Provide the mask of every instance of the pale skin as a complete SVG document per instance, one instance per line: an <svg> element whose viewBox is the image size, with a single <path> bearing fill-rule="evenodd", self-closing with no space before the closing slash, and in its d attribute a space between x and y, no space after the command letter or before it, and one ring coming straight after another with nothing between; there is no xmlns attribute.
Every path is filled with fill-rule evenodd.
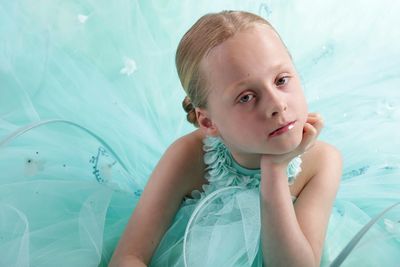
<svg viewBox="0 0 400 267"><path fill-rule="evenodd" d="M245 168L261 168L260 198L261 218L261 241L264 263L269 266L319 266L328 222L341 177L342 163L340 152L332 146L317 139L323 127L323 118L317 113L308 113L307 106L297 73L285 48L276 33L270 28L264 25L257 25L238 33L214 48L201 63L201 68L205 73L210 89L207 108L196 108L196 115L201 128L179 139L170 146L157 165L129 222L110 263L110 266L146 266L177 211L183 198L195 189L201 189L201 185L205 183L202 144L201 140L207 135L220 137L231 152L236 161ZM301 171L293 185L288 185L286 173L287 166L291 159L301 154L302 161ZM293 128L279 136L269 137L269 133L288 121L295 121ZM292 204L291 195L298 197L296 203Z"/></svg>

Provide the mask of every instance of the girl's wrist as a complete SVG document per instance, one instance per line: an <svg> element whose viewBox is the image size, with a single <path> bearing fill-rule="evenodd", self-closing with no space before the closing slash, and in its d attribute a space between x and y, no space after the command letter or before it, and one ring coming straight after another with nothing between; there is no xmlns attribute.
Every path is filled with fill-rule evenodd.
<svg viewBox="0 0 400 267"><path fill-rule="evenodd" d="M278 163L262 158L260 164L261 171L268 172L277 173L284 171L286 171L288 164L288 162L282 162Z"/></svg>
<svg viewBox="0 0 400 267"><path fill-rule="evenodd" d="M280 190L286 190L287 186L287 164L281 163L266 162L261 165L261 176L260 187L261 193L264 197L267 196L267 198L274 197L276 192L284 192Z"/></svg>
<svg viewBox="0 0 400 267"><path fill-rule="evenodd" d="M266 177L268 179L278 179L273 177L282 177L287 175L286 171L287 169L287 164L285 163L279 163L265 162L261 164L261 171L262 177Z"/></svg>

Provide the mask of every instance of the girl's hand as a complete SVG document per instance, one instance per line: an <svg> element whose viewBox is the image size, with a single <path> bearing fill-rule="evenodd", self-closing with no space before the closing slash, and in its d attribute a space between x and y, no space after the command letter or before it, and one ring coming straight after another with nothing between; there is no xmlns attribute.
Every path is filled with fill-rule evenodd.
<svg viewBox="0 0 400 267"><path fill-rule="evenodd" d="M317 113L309 113L308 117L303 129L303 137L301 142L297 148L291 152L279 155L275 155L265 154L261 156L261 163L260 161L261 166L281 165L281 166L286 168L290 161L297 156L305 152L313 146L314 146L316 140L322 129L323 125L323 119L321 115Z"/></svg>

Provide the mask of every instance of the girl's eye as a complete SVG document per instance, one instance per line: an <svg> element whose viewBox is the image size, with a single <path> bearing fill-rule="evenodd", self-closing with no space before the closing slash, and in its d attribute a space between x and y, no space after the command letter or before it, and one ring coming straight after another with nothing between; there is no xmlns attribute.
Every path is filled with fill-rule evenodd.
<svg viewBox="0 0 400 267"><path fill-rule="evenodd" d="M283 77L279 79L278 78L277 85L282 85L287 83L289 78L289 76L285 76Z"/></svg>
<svg viewBox="0 0 400 267"><path fill-rule="evenodd" d="M246 103L250 101L254 98L254 95L252 94L247 94L240 98L239 102L242 103Z"/></svg>

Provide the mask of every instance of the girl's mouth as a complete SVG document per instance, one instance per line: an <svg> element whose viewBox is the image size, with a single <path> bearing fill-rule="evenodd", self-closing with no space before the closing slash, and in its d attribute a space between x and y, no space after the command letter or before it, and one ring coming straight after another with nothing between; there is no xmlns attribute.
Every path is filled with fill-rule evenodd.
<svg viewBox="0 0 400 267"><path fill-rule="evenodd" d="M294 128L294 125L296 121L293 121L280 128L269 134L269 137L279 136L280 135L286 132L287 132L293 128Z"/></svg>

